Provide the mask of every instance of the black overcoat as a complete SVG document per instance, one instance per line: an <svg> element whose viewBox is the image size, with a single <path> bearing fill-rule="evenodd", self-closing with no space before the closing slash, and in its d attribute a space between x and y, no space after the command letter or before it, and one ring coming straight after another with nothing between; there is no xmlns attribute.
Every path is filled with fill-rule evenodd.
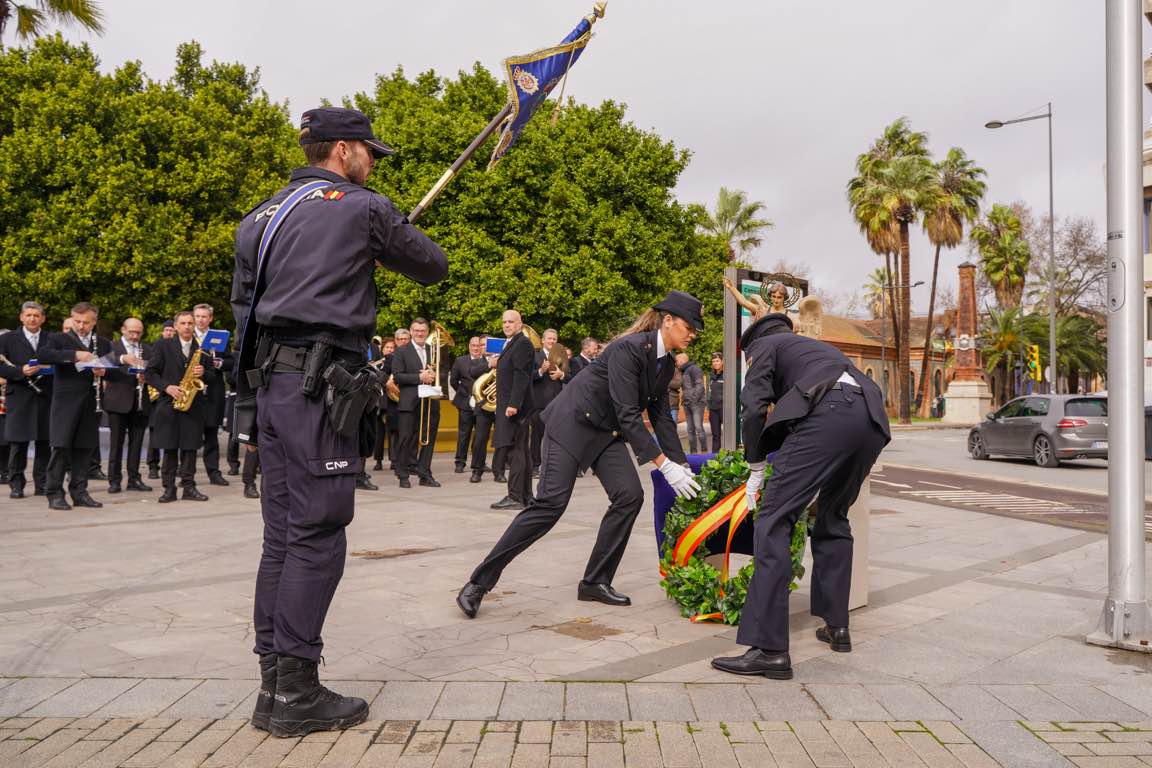
<svg viewBox="0 0 1152 768"><path fill-rule="evenodd" d="M165 392L166 386L179 384L189 363L189 357L185 357L178 337L157 341L148 360L146 375L147 383L159 391L160 395L154 406L151 417L152 433L149 445L161 450L196 450L203 442L206 410L208 406L202 393L195 396L188 411L182 412L174 409L172 398ZM191 342L190 357L198 347L194 337ZM207 362L203 355L200 363Z"/></svg>
<svg viewBox="0 0 1152 768"><path fill-rule="evenodd" d="M54 377L49 375L39 375L29 378L24 376L22 369L30 360L39 358L25 337L22 329L0 335L0 352L12 365L0 362L0 378L7 379L6 398L7 414L5 418L3 439L8 442L26 442L45 441L49 439L51 403ZM41 329L39 341L41 348L46 344L50 333Z"/></svg>
<svg viewBox="0 0 1152 768"><path fill-rule="evenodd" d="M103 409L109 413L126 414L132 413L136 406L138 396L136 375L127 373L125 368L124 375L108 380L104 388ZM117 361L128 352L122 339L118 339L111 344L111 352ZM152 345L145 343L141 343L142 357L146 360L151 356ZM145 387L142 398L143 404L143 412L147 413L150 408L150 401Z"/></svg>
<svg viewBox="0 0 1152 768"><path fill-rule="evenodd" d="M37 356L41 363L52 364L55 369L50 419L49 438L52 447L67 447L72 446L82 414L86 411L96 411L96 401L92 369L77 370L75 366L75 354L79 351L90 351L73 331L49 334L47 344L42 340ZM111 341L102 337L96 337L96 355L102 357L111 351ZM112 381L123 375L115 369L106 369L105 383Z"/></svg>
<svg viewBox="0 0 1152 768"><path fill-rule="evenodd" d="M656 330L620 336L608 344L600 355L572 378L542 415L548 436L556 441L587 469L612 441L622 438L628 441L640 465L653 460L661 453L678 464L687 462L668 404L668 385L675 370L672 355L665 355L658 371ZM655 443L643 420L645 411L656 437Z"/></svg>
<svg viewBox="0 0 1152 768"><path fill-rule="evenodd" d="M529 418L536 409L532 384L532 370L535 357L532 342L522 333L518 333L509 338L497 361L495 426L492 447L497 448L513 445L517 426ZM517 414L510 418L505 415L507 407L517 408Z"/></svg>

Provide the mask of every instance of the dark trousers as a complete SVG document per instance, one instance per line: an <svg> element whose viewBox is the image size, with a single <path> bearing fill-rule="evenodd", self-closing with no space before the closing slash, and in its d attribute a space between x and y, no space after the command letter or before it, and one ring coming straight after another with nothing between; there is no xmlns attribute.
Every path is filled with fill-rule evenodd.
<svg viewBox="0 0 1152 768"><path fill-rule="evenodd" d="M469 449L471 445L476 422L475 412L472 408L466 407L458 410L458 433L455 457L455 466L464 467L467 461ZM474 463L473 469L477 468Z"/></svg>
<svg viewBox="0 0 1152 768"><path fill-rule="evenodd" d="M8 467L9 483L11 489L23 492L26 482L27 455L29 443L25 442L10 443L10 451ZM51 449L48 440L36 440L35 445L35 453L32 473L34 490L39 491L44 490L46 483L46 475Z"/></svg>
<svg viewBox="0 0 1152 768"><path fill-rule="evenodd" d="M711 442L712 452L715 453L721 449L721 445L723 422L723 410L709 409L709 421L711 433Z"/></svg>
<svg viewBox="0 0 1152 768"><path fill-rule="evenodd" d="M11 450L11 444L7 442L0 442L0 482L6 482L8 478ZM0 436L3 432L3 419L0 417Z"/></svg>
<svg viewBox="0 0 1152 768"><path fill-rule="evenodd" d="M531 428L531 436L530 440L531 448L531 462L534 469L539 467L541 462L541 448L544 429L544 423L541 417L542 408L532 414L530 426Z"/></svg>
<svg viewBox="0 0 1152 768"><path fill-rule="evenodd" d="M85 407L81 413L69 444L61 446L52 446L46 473L45 491L48 499L64 498L63 480L66 472L69 476L68 490L74 500L77 496L87 493L89 469L98 450L100 414Z"/></svg>
<svg viewBox="0 0 1152 768"><path fill-rule="evenodd" d="M195 488L196 450L189 450L166 449L162 451L163 459L161 469L162 486L167 490L175 490L177 476L179 476L180 484L183 489Z"/></svg>
<svg viewBox="0 0 1152 768"><path fill-rule="evenodd" d="M259 468L259 453L256 451L250 451L245 448L243 455L243 459L242 480L245 485L255 483L257 471Z"/></svg>
<svg viewBox="0 0 1152 768"><path fill-rule="evenodd" d="M141 480L140 467L144 435L148 426L148 419L146 415L138 411L127 414L109 413L108 418L110 433L110 445L108 457L108 478L110 483L120 483L122 479L122 457L127 437L127 454L124 460L129 480Z"/></svg>
<svg viewBox="0 0 1152 768"><path fill-rule="evenodd" d="M543 435L540 475L534 499L517 515L488 555L472 574L471 581L489 590L496 585L504 569L513 559L552 529L564 512L572 494L580 462L546 434ZM596 541L586 566L584 581L597 584L610 584L623 556L633 525L643 503L644 492L637 472L624 440L615 440L591 464L609 497L610 505L601 522Z"/></svg>
<svg viewBox="0 0 1152 768"><path fill-rule="evenodd" d="M262 474L261 505L264 523L263 550L256 582L254 610L255 652L259 655L274 652L317 661L324 649L321 634L325 618L344 569L346 550L345 528L353 519L355 480L360 464L357 436L341 437L330 425L323 398L308 399L300 391L300 374L273 373L258 394L259 457Z"/></svg>
<svg viewBox="0 0 1152 768"><path fill-rule="evenodd" d="M872 424L862 395L848 389L829 391L808 417L798 422L775 456L773 471L765 485L754 531L755 569L739 624L737 643L772 651L787 651L789 646L788 590L792 575L790 544L795 523L818 492L818 511L810 540L814 565L811 574L811 613L832 626L847 626L853 552L853 539L847 515L863 483L885 444L884 435Z"/></svg>
<svg viewBox="0 0 1152 768"><path fill-rule="evenodd" d="M487 449L494 422L494 413L476 407L473 412L475 426L472 442L472 452L471 467L472 471L483 470L487 465Z"/></svg>
<svg viewBox="0 0 1152 768"><path fill-rule="evenodd" d="M385 412L381 412L378 419L377 428L372 457L376 462L382 462L385 452L385 443L390 436ZM391 460L394 450L390 444L388 454Z"/></svg>
<svg viewBox="0 0 1152 768"><path fill-rule="evenodd" d="M150 425L149 430L149 447L147 455L147 464L150 471L154 470L158 471L160 464L160 450L154 446L154 440L152 427Z"/></svg>
<svg viewBox="0 0 1152 768"><path fill-rule="evenodd" d="M204 431L203 454L203 463L206 471L209 476L219 473L220 459L219 439L218 435L219 431L219 426L205 426Z"/></svg>
<svg viewBox="0 0 1152 768"><path fill-rule="evenodd" d="M507 447L508 463L508 486L507 495L513 499L523 504L527 504L533 497L532 480L532 469L530 445L530 419L523 419L515 427L512 445Z"/></svg>
<svg viewBox="0 0 1152 768"><path fill-rule="evenodd" d="M397 454L397 475L402 479L414 474L421 478L432 477L431 464L440 418L440 406L438 401L433 399L425 399L423 407L431 410L424 415L427 420L425 428L429 441L427 445L419 446L419 437L421 414L420 406L415 411L399 413L399 444Z"/></svg>

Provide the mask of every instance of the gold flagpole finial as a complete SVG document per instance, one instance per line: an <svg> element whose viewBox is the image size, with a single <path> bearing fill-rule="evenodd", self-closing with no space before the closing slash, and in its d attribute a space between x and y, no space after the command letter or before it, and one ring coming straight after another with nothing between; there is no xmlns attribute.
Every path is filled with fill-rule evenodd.
<svg viewBox="0 0 1152 768"><path fill-rule="evenodd" d="M586 17L590 24L594 24L596 20L604 17L607 3L607 1L605 0L600 2L595 3L591 14L587 17Z"/></svg>

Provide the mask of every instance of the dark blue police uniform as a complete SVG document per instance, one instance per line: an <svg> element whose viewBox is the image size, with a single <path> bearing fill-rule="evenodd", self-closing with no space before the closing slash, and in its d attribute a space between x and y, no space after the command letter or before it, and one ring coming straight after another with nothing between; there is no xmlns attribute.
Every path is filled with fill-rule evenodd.
<svg viewBox="0 0 1152 768"><path fill-rule="evenodd" d="M261 655L262 698L275 696L270 721L259 703L252 722L276 735L296 735L320 728L346 727L357 721L335 715L291 715L293 691L286 692L286 668L294 675L303 667L315 684L315 663L322 653L321 631L328 608L343 572L346 550L345 527L351 522L360 453L357 436L340 435L331 423L323 385L316 396L305 396L301 387L309 357L325 344L333 360L354 371L363 361L376 325L375 266L380 265L427 286L447 276L447 258L438 246L408 222L389 199L322 167L305 167L292 172L290 184L247 214L237 230L235 269L231 302L239 327L248 318L256 278L260 238L280 203L303 184L320 180L332 183L318 194L309 195L279 222L279 230L265 257L264 286L253 316L260 329L264 377L256 395L259 456L262 469L261 503L265 525L262 557L255 587L255 652ZM309 111L303 120L314 141L362 141L378 157L392 152L373 137L366 117L357 111L330 108ZM269 692L267 659L275 681L278 663L279 680ZM324 709L324 688L309 705Z"/></svg>

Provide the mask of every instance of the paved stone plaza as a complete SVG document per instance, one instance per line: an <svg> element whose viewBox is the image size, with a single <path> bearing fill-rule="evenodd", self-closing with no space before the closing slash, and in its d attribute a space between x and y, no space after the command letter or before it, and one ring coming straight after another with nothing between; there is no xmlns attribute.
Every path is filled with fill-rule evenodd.
<svg viewBox="0 0 1152 768"><path fill-rule="evenodd" d="M553 532L514 563L475 621L465 620L454 605L454 594L511 517L487 507L503 493L489 480L474 486L442 460L435 466L444 488L400 491L388 473L375 473L380 492L359 492L346 573L327 622L324 676L338 690L371 700L371 720L353 731L282 740L269 738L245 724L257 686L250 614L260 532L259 503L241 498L241 487L207 488L212 502L157 506L154 495L98 495L104 509L52 514L41 498L0 503L0 766L194 766L632 766L1135 766L1152 764L1152 656L1086 646L1082 636L1096 625L1106 585L1106 541L1098 534L893 498L873 498L870 605L853 613L854 653L834 654L814 639L805 585L794 595L792 649L795 681L740 680L710 669L712 656L739 652L732 627L690 624L662 595L649 507L638 523L615 586L635 601L626 610L576 601L575 590L606 499L594 476L581 479L570 511Z"/></svg>

